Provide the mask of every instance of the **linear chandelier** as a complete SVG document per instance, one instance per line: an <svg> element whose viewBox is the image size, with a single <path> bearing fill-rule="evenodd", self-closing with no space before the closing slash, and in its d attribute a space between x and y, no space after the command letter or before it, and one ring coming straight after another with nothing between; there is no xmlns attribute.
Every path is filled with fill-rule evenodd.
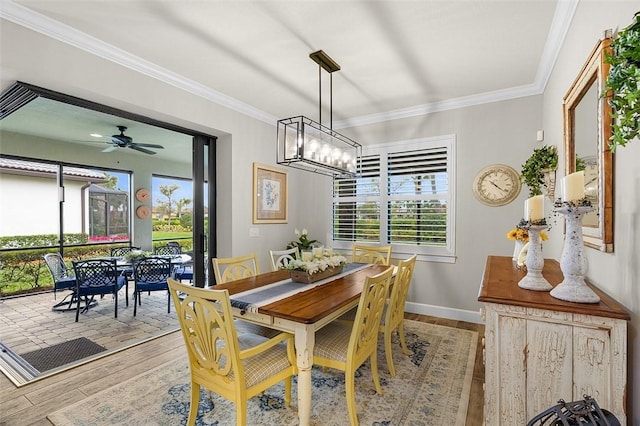
<svg viewBox="0 0 640 426"><path fill-rule="evenodd" d="M333 130L332 125L332 73L340 70L340 66L323 51L319 50L310 54L310 58L319 65L319 88L320 92L319 101L319 123L304 116L297 116L279 120L277 126L277 163L296 168L334 177L353 177L360 173L362 149L361 145L349 138ZM322 69L330 74L330 122L329 127L322 124Z"/></svg>

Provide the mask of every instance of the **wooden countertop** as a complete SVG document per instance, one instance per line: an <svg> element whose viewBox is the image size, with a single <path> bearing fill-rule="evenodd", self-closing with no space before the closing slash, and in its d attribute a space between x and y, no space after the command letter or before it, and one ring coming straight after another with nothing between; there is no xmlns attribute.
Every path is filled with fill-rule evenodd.
<svg viewBox="0 0 640 426"><path fill-rule="evenodd" d="M565 301L554 298L546 291L536 291L519 288L518 283L526 274L525 270L518 269L515 262L510 257L502 256L488 256L478 298L480 302L503 304L588 315L592 315L625 320L630 320L630 313L619 303L588 282L587 283L601 299L599 303L578 303ZM551 259L545 259L543 275L552 286L558 285L564 279L558 261Z"/></svg>

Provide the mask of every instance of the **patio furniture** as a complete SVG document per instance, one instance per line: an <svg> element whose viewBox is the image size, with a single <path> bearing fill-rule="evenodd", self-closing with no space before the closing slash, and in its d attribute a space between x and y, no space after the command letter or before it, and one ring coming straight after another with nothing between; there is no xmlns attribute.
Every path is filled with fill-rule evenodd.
<svg viewBox="0 0 640 426"><path fill-rule="evenodd" d="M131 251L136 250L142 250L138 247L135 247L132 246L128 247L112 247L110 250L110 256L113 257L123 257L131 252Z"/></svg>
<svg viewBox="0 0 640 426"><path fill-rule="evenodd" d="M57 291L64 290L71 290L71 292L64 297L63 300L55 304L52 308L54 310L68 310L72 308L72 304L74 301L74 292L76 285L76 279L72 272L67 267L60 253L48 253L43 256L45 262L52 276L54 283L54 299L55 301Z"/></svg>
<svg viewBox="0 0 640 426"><path fill-rule="evenodd" d="M415 254L408 259L400 261L397 268L397 273L390 289L390 294L380 331L384 336L385 351L388 369L392 376L396 375L392 354L391 337L394 330L398 330L399 339L402 350L405 355L409 355L412 353L408 348L405 341L404 322L404 317L405 305L409 287L411 282L416 261L417 256Z"/></svg>
<svg viewBox="0 0 640 426"><path fill-rule="evenodd" d="M134 309L133 316L135 317L137 313L137 306L141 304L141 296L142 292L160 291L167 290L167 313L170 313L170 299L168 291L167 279L171 277L171 259L162 257L148 257L134 264L133 270L134 282Z"/></svg>
<svg viewBox="0 0 640 426"><path fill-rule="evenodd" d="M360 298L354 322L339 320L334 321L321 328L316 332L313 353L313 363L325 367L334 368L345 372L345 383L348 413L351 425L358 425L355 397L355 372L369 358L374 385L378 394L382 394L377 364L377 348L378 332L383 314L388 289L392 278L393 266L374 276L367 276Z"/></svg>
<svg viewBox="0 0 640 426"><path fill-rule="evenodd" d="M191 395L189 414L187 424L194 425L197 416L201 386L235 403L236 407L236 425L243 425L247 424L247 403L248 399L283 381L285 386L285 404L289 406L291 398L292 377L296 372L296 361L292 334L283 332L270 339L262 336L248 333L238 334L231 308L228 290L203 289L179 283L169 278L168 283L186 346L190 365Z"/></svg>
<svg viewBox="0 0 640 426"><path fill-rule="evenodd" d="M299 258L299 251L297 246L293 248L284 250L270 250L270 257L271 261L272 271L275 271L282 268L287 266L291 261Z"/></svg>
<svg viewBox="0 0 640 426"><path fill-rule="evenodd" d="M391 246L368 245L364 244L354 243L352 249L352 262L357 262L379 264L387 266L390 265L391 255Z"/></svg>
<svg viewBox="0 0 640 426"><path fill-rule="evenodd" d="M102 259L91 259L87 260L74 261L73 265L76 277L76 294L77 298L76 319L78 323L80 311L80 299L84 297L87 302L88 307L93 300L95 296L99 295L103 296L109 294L113 295L115 302L115 318L117 318L118 293L121 288L126 286L126 303L128 307L128 281L122 272L118 271L117 265L115 259L108 260ZM83 312L87 310L86 306Z"/></svg>
<svg viewBox="0 0 640 426"><path fill-rule="evenodd" d="M172 245L166 244L168 245L157 247L155 248L154 253L156 255L179 255L183 252L182 251L179 245L178 246Z"/></svg>

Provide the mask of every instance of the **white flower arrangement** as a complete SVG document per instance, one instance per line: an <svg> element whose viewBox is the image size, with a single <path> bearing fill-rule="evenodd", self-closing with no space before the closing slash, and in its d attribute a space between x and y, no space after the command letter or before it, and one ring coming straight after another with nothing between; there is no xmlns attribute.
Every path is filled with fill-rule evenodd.
<svg viewBox="0 0 640 426"><path fill-rule="evenodd" d="M343 256L335 255L337 256L330 256L316 257L309 261L298 260L298 259L292 261L287 265L287 269L305 271L310 275L324 271L329 268L342 266L347 263L346 258Z"/></svg>

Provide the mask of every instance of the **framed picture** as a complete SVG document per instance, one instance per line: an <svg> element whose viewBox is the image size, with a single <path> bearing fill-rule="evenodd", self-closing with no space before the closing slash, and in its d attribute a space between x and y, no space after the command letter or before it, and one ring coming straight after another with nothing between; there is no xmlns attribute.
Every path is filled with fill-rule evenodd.
<svg viewBox="0 0 640 426"><path fill-rule="evenodd" d="M287 223L288 205L288 200L287 173L281 170L272 168L258 163L253 163L253 223Z"/></svg>

